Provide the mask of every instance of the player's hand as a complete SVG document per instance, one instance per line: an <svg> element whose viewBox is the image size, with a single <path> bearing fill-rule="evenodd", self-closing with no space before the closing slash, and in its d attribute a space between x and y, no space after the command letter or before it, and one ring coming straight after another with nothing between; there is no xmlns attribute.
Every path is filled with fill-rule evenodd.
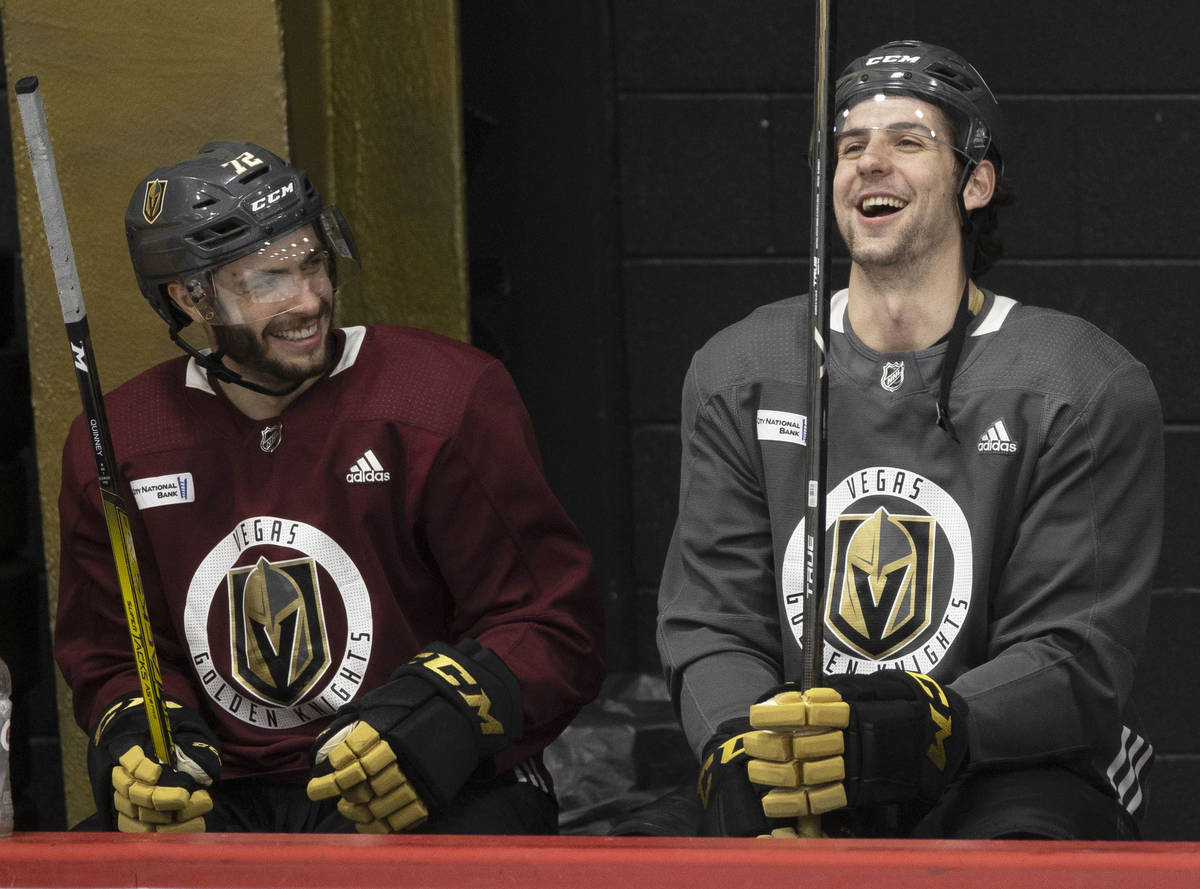
<svg viewBox="0 0 1200 889"><path fill-rule="evenodd" d="M785 691L751 710L751 724L766 730L747 739L747 748L756 761L750 765L750 776L776 789L767 794L773 813L818 814L841 806L864 807L916 800L935 803L965 764L967 750L967 708L960 696L923 674L885 670L870 674L827 677L826 688L812 689L802 695L804 708L796 707L795 690ZM840 731L822 711L839 703L847 719ZM834 753L839 739L844 750Z"/></svg>
<svg viewBox="0 0 1200 889"><path fill-rule="evenodd" d="M124 832L199 832L205 829L204 817L213 807L207 789L220 775L221 759L215 737L196 712L173 700L165 700L175 742L176 768L169 767L153 757L148 724L141 696L130 696L113 703L100 719L89 746L88 764L94 799L106 827Z"/></svg>
<svg viewBox="0 0 1200 889"><path fill-rule="evenodd" d="M806 693L795 690L783 691L750 708L750 724L758 729L746 736L745 745L749 757L748 774L751 782L771 788L763 798L762 807L768 818L791 818L820 814L843 807L848 803L845 789L844 730L849 724L850 708L832 688L815 688Z"/></svg>
<svg viewBox="0 0 1200 889"><path fill-rule="evenodd" d="M338 811L354 823L360 832L385 833L407 831L420 826L428 817L428 809L405 774L400 769L390 744L366 721L356 720L336 731L323 734L315 758L318 764L328 764L330 771L316 770L307 787L308 796L315 801L338 797Z"/></svg>
<svg viewBox="0 0 1200 889"><path fill-rule="evenodd" d="M471 776L490 772L494 755L510 746L522 733L521 691L517 680L498 656L469 638L453 646L436 641L395 672L387 682L341 708L328 728L318 736L313 748L314 769L306 790L312 800L339 798L338 810L362 832L395 832L417 829L427 817L445 809Z"/></svg>

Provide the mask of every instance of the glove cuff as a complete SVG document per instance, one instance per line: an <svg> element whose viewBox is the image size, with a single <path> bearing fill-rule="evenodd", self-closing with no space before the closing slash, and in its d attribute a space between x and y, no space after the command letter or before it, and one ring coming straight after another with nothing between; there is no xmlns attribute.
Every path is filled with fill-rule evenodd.
<svg viewBox="0 0 1200 889"><path fill-rule="evenodd" d="M508 747L524 731L520 687L517 679L498 656L472 639L464 638L455 647L435 640L392 674L393 681L405 676L416 676L429 683L437 693L459 713L470 728L481 758L492 756Z"/></svg>
<svg viewBox="0 0 1200 889"><path fill-rule="evenodd" d="M732 718L721 723L704 748L697 783L697 793L702 809L700 828L700 836L752 837L770 832L771 826L762 809L761 799L769 789L751 783L747 771L748 756L742 742L744 735L752 730L748 716Z"/></svg>
<svg viewBox="0 0 1200 889"><path fill-rule="evenodd" d="M850 806L877 805L915 800L934 804L963 767L967 756L967 705L957 693L925 675L895 670L885 670L866 675L828 677L826 684L837 691L850 706L850 724L846 732L846 788Z"/></svg>

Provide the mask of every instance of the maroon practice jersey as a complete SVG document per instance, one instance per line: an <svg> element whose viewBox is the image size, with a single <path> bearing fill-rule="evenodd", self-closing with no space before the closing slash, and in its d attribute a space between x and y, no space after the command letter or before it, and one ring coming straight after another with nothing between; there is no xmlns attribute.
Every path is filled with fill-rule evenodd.
<svg viewBox="0 0 1200 889"><path fill-rule="evenodd" d="M427 642L472 637L498 654L519 680L523 697L525 736L496 762L501 770L538 753L596 693L602 675L601 608L585 543L548 487L525 409L503 365L468 345L414 329L353 327L338 332L336 366L277 417L258 422L239 412L194 361L183 357L161 364L114 390L105 400L167 694L204 712L222 744L225 777L273 776L283 783L306 779L311 742L340 705L381 684ZM73 424L64 452L60 500L61 566L55 656L72 690L78 724L90 730L108 703L139 688L100 500L88 429L81 417Z"/></svg>

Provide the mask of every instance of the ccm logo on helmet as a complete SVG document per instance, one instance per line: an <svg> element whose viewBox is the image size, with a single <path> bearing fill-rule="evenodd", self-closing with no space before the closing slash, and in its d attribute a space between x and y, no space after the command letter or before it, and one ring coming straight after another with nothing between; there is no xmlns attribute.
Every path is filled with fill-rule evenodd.
<svg viewBox="0 0 1200 889"><path fill-rule="evenodd" d="M912 56L901 54L893 54L889 55L871 57L866 60L864 64L868 66L881 63L887 63L914 64L920 61L921 56Z"/></svg>
<svg viewBox="0 0 1200 889"><path fill-rule="evenodd" d="M284 197L295 193L295 182L291 182L286 185L272 191L263 197L255 200L249 204L251 211L256 213L276 203Z"/></svg>

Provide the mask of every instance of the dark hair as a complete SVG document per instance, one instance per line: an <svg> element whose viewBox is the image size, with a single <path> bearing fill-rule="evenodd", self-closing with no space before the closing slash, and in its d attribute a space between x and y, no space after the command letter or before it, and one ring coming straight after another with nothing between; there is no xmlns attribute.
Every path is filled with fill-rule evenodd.
<svg viewBox="0 0 1200 889"><path fill-rule="evenodd" d="M992 197L988 204L970 212L969 217L974 237L974 254L969 272L972 278L976 278L988 271L1003 254L1003 241L999 231L999 208L1015 204L1017 197L1016 190L1003 173L1004 165L996 151L990 146L983 159L991 161L996 172L996 180ZM936 102L946 116L951 130L952 143L956 146L962 144L963 137L961 117L956 112ZM957 149L954 153L956 178L961 179L968 161Z"/></svg>
<svg viewBox="0 0 1200 889"><path fill-rule="evenodd" d="M972 277L980 277L1003 255L1003 242L999 232L999 207L1009 206L1016 202L1016 192L1010 181L998 173L992 198L988 204L971 212L970 219L973 226L975 241L974 255L970 272Z"/></svg>

